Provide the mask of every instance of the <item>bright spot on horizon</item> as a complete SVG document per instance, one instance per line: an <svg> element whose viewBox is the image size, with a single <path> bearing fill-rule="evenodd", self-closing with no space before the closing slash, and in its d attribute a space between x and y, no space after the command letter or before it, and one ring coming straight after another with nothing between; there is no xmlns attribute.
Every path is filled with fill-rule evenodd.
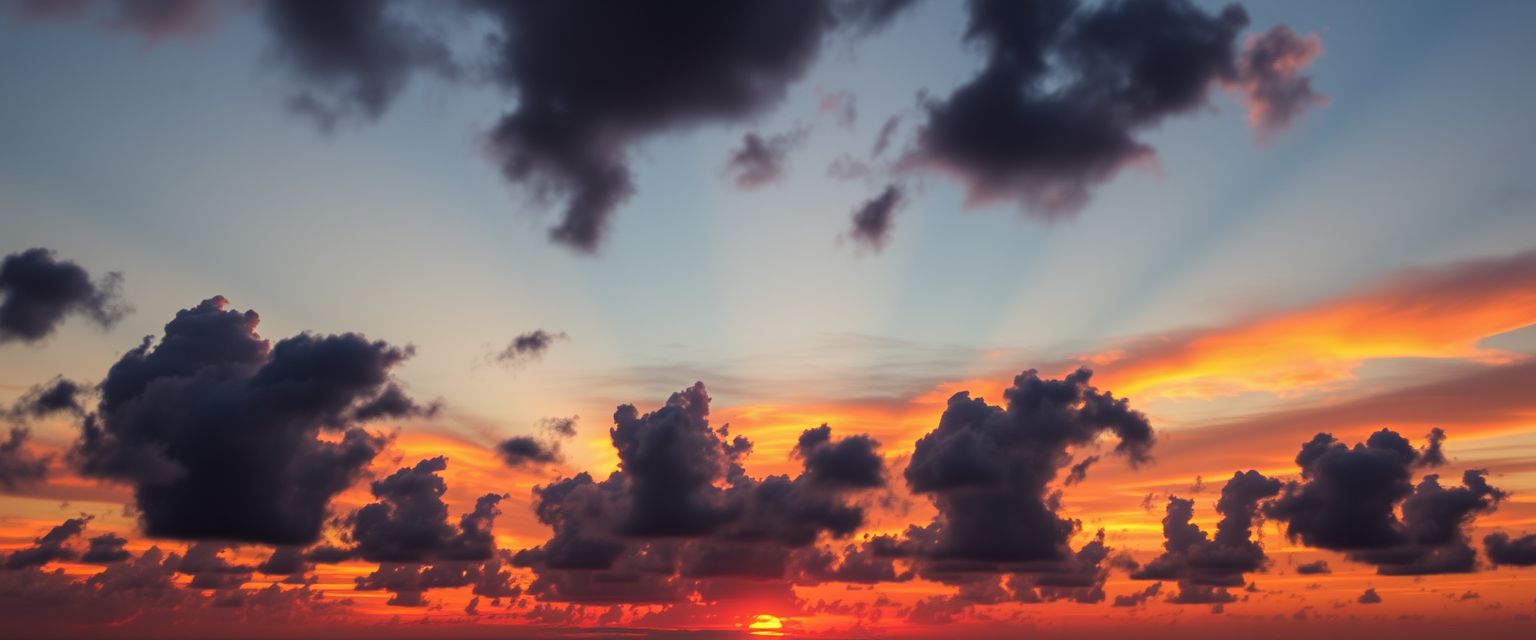
<svg viewBox="0 0 1536 640"><path fill-rule="evenodd" d="M747 626L753 635L772 636L779 636L783 626L781 619L775 616L767 614L760 614Z"/></svg>

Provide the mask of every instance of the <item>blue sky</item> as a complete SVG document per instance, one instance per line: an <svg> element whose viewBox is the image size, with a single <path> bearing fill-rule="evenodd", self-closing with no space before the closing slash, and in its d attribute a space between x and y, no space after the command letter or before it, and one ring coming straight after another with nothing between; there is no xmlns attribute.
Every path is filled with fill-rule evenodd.
<svg viewBox="0 0 1536 640"><path fill-rule="evenodd" d="M909 144L917 90L942 95L972 74L980 53L959 43L965 14L932 2L865 42L834 41L780 105L750 123L704 125L647 139L633 152L637 191L615 217L610 241L591 257L545 241L553 212L506 185L483 155L480 137L510 98L493 89L453 90L442 81L419 76L381 121L323 134L284 109L286 80L270 66L271 46L255 15L229 11L217 28L156 42L79 23L0 23L0 68L11 94L0 105L0 177L3 249L48 246L124 273L138 312L108 335L78 326L48 349L27 353L28 364L83 375L158 326L171 312L217 292L262 314L267 335L354 329L419 347L403 376L423 395L452 396L455 408L512 425L527 424L569 399L576 381L627 366L675 366L699 376L804 380L804 394L815 395L816 381L878 367L879 355L861 347L821 348L848 336L889 338L924 347L1062 354L1090 349L1109 340L1222 322L1339 294L1408 266L1517 251L1536 233L1526 178L1536 166L1533 87L1512 76L1511 63L1536 53L1524 27L1536 13L1529 3L1470 3L1448 16L1433 3L1282 3L1249 4L1253 32L1278 23L1322 36L1327 53L1312 69L1315 87L1333 100L1263 146L1256 143L1233 96L1217 90L1206 112L1174 118L1146 135L1160 166L1128 169L1098 191L1086 210L1072 219L1045 222L1002 204L966 210L961 189L941 176L922 177L883 253L847 242L848 213L880 185L830 180L825 168L844 149L868 148L885 117L906 112L902 143ZM746 132L776 133L810 126L809 143L791 154L786 179L759 191L741 192L720 174L726 151ZM537 368L510 371L483 363L489 348L536 326L570 334ZM856 95L859 117L850 129L817 110L822 94L836 90ZM26 385L28 372L0 364L4 384Z"/></svg>

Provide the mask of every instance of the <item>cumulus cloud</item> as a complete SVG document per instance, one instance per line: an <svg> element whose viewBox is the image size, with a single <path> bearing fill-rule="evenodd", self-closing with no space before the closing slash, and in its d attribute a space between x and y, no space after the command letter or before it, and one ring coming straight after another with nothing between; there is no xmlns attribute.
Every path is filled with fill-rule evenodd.
<svg viewBox="0 0 1536 640"><path fill-rule="evenodd" d="M1246 12L1234 4L1212 14L1188 1L1080 3L1068 0L1023 3L1006 0L973 1L966 39L980 43L988 57L983 70L948 96L930 103L918 136L918 149L905 160L908 166L936 169L959 179L967 187L971 204L1011 199L1025 210L1048 218L1072 214L1086 205L1094 188L1116 176L1127 165L1151 161L1156 152L1138 136L1171 116L1193 113L1207 104L1210 86L1249 79L1253 104L1265 104L1264 124L1287 122L1302 109L1299 93L1306 88L1306 78L1296 74L1310 57L1296 51L1280 32L1270 32L1240 57L1234 42L1249 21Z"/></svg>
<svg viewBox="0 0 1536 640"><path fill-rule="evenodd" d="M84 316L104 328L110 328L133 309L120 298L121 274L114 272L94 282L86 270L73 262L57 260L53 251L42 248L34 248L0 259L0 343L13 342L37 343L50 335L71 315Z"/></svg>
<svg viewBox="0 0 1536 640"><path fill-rule="evenodd" d="M1116 596L1111 606L1118 607L1133 607L1141 605L1155 597L1161 592L1162 586L1162 582L1156 582L1140 591L1129 594Z"/></svg>
<svg viewBox="0 0 1536 640"><path fill-rule="evenodd" d="M794 451L803 468L796 477L781 475L755 478L745 473L740 461L752 450L750 441L708 424L710 396L702 382L672 395L662 408L646 414L627 404L616 409L610 436L620 461L620 470L599 482L586 472L535 488L535 514L555 532L543 545L516 553L516 563L533 568L538 577L529 589L543 600L594 603L681 603L693 592L705 597L734 597L739 580L785 582L795 566L826 579L837 572L828 558L802 560L799 554L822 553L811 545L824 538L847 538L865 523L865 510L853 498L884 485L885 473L876 442L864 435L834 439L828 426L802 432ZM848 576L863 571L844 561Z"/></svg>
<svg viewBox="0 0 1536 640"><path fill-rule="evenodd" d="M362 507L353 515L351 536L357 556L372 562L419 563L441 560L487 560L495 554L493 527L503 495L491 493L480 496L472 510L461 517L456 526L450 524L448 508L442 499L448 486L439 473L447 469L447 459L440 456L420 461L413 467L401 468L391 475L371 484L371 491L378 501Z"/></svg>
<svg viewBox="0 0 1536 640"><path fill-rule="evenodd" d="M1374 588L1367 588L1356 600L1361 604L1379 604L1383 601Z"/></svg>
<svg viewBox="0 0 1536 640"><path fill-rule="evenodd" d="M1529 534L1512 539L1508 534L1501 532L1496 532L1486 536L1483 540L1487 557L1495 566L1536 566L1536 534Z"/></svg>
<svg viewBox="0 0 1536 640"><path fill-rule="evenodd" d="M962 391L951 397L936 429L919 439L904 475L911 492L931 498L938 511L932 540L910 540L932 557L983 562L1015 562L1062 559L1070 555L1066 544L1077 524L1058 514L1059 500L1048 494L1048 487L1060 470L1071 462L1069 448L1092 445L1106 431L1119 439L1113 451L1135 464L1147 461L1154 436L1145 416L1129 407L1128 403L1090 385L1091 371L1081 369L1059 380L1040 378L1033 369L1020 374L1005 393L1006 407L993 406Z"/></svg>
<svg viewBox="0 0 1536 640"><path fill-rule="evenodd" d="M1329 102L1327 97L1313 90L1310 79L1301 73L1324 51L1321 39L1316 33L1301 37L1288 27L1279 25L1261 34L1249 36L1238 59L1234 85L1247 103L1249 124L1261 141L1287 128L1306 111Z"/></svg>
<svg viewBox="0 0 1536 640"><path fill-rule="evenodd" d="M158 342L149 337L114 363L100 386L100 402L86 420L70 456L86 476L122 481L132 485L145 532L153 537L308 545L318 540L330 499L353 483L386 442L359 426L362 419L399 418L425 414L429 409L404 399L390 372L411 355L411 351L353 333L323 336L305 333L273 343L256 334L260 318L254 311L234 311L223 297L215 297L177 313Z"/></svg>
<svg viewBox="0 0 1536 640"><path fill-rule="evenodd" d="M1438 475L1426 475L1414 486L1412 469L1421 465L1425 455L1394 431L1383 429L1371 435L1365 443L1349 447L1327 434L1319 434L1303 446L1295 461L1302 471L1302 479L1287 484L1282 495L1264 507L1266 515L1286 522L1286 535L1309 546L1345 552L1350 559L1375 565L1383 575L1413 575L1468 572L1476 569L1476 558L1465 529L1478 514L1492 511L1506 494L1487 483L1484 470L1467 470L1462 476L1462 486L1447 488L1440 484ZM1432 436L1427 455L1438 455L1440 436Z"/></svg>
<svg viewBox="0 0 1536 640"><path fill-rule="evenodd" d="M125 548L127 542L126 538L112 533L106 533L89 539L87 549L80 557L81 562L92 564L109 564L126 560L132 556Z"/></svg>
<svg viewBox="0 0 1536 640"><path fill-rule="evenodd" d="M386 605L400 607L423 607L429 604L425 596L429 590L437 589L471 587L472 595L493 598L515 598L523 593L522 587L516 584L504 558L499 555L480 561L441 561L430 564L387 562L381 563L375 571L354 579L355 589L361 591L386 591L392 594Z"/></svg>
<svg viewBox="0 0 1536 640"><path fill-rule="evenodd" d="M1169 601L1193 604L1209 604L1232 601L1226 598L1228 588L1242 586L1245 582L1245 574L1262 568L1268 563L1262 546L1250 538L1260 501L1280 493L1283 483L1251 470L1237 473L1224 485L1216 509L1222 516L1215 536L1211 537L1192 522L1194 501L1170 496L1163 524L1165 552L1130 575L1134 580L1176 580L1180 591Z"/></svg>

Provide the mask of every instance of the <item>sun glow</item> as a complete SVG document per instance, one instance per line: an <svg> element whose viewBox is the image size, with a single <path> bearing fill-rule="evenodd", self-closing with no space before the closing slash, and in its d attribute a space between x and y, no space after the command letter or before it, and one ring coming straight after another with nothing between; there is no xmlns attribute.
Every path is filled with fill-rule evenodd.
<svg viewBox="0 0 1536 640"><path fill-rule="evenodd" d="M760 614L755 617L754 621L749 624L748 628L753 635L762 636L782 636L783 623L781 619L775 616L766 614Z"/></svg>

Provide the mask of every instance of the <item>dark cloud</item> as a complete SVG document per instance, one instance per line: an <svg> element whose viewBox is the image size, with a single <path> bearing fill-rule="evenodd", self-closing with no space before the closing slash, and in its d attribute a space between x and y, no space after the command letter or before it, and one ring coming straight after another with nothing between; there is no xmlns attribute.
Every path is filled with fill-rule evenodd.
<svg viewBox="0 0 1536 640"><path fill-rule="evenodd" d="M495 554L494 521L500 513L498 506L503 496L489 493L480 497L472 510L461 517L456 527L449 522L448 506L441 500L447 489L446 482L437 474L447 468L447 459L440 456L418 462L414 467L401 468L390 476L372 483L371 490L378 501L360 508L352 518L352 537L357 555L370 562L419 563L441 560L454 561L481 561L491 558Z"/></svg>
<svg viewBox="0 0 1536 640"><path fill-rule="evenodd" d="M77 559L79 552L70 545L83 532L89 518L82 517L69 519L51 529L44 535L34 539L33 545L13 552L6 556L3 567L8 570L16 570L42 566L51 562Z"/></svg>
<svg viewBox="0 0 1536 640"><path fill-rule="evenodd" d="M903 189L897 184L891 183L878 195L862 204L852 212L850 236L853 240L876 250L883 248L889 237L895 212L902 206L904 199Z"/></svg>
<svg viewBox="0 0 1536 640"><path fill-rule="evenodd" d="M221 543L197 542L189 547L179 561L171 563L177 573L188 575L192 577L189 587L195 589L235 590L251 580L255 567L231 563L222 554L231 547Z"/></svg>
<svg viewBox="0 0 1536 640"><path fill-rule="evenodd" d="M793 453L803 464L799 476L748 477L739 462L752 449L749 440L730 437L728 427L712 428L708 421L710 396L702 383L673 394L660 410L643 414L630 404L617 408L610 434L621 468L600 483L584 473L535 488L535 514L555 532L543 545L516 553L516 563L533 568L538 577L529 589L543 600L590 603L680 603L691 593L731 592L722 581L746 579L784 583L795 573L810 581L833 580L840 570L829 553L811 546L822 538L847 538L864 523L864 508L853 500L860 492L882 488L886 476L876 442L864 435L835 440L826 426L803 432ZM844 575L850 577L865 571L856 565L871 558L843 559Z"/></svg>
<svg viewBox="0 0 1536 640"><path fill-rule="evenodd" d="M793 455L804 461L804 476L812 483L829 486L855 488L875 488L884 486L886 482L883 460L878 452L879 443L867 435L851 436L832 442L830 425L825 424L802 432L793 450Z"/></svg>
<svg viewBox="0 0 1536 640"><path fill-rule="evenodd" d="M125 549L127 539L109 532L89 539L87 549L80 557L81 562L95 564L109 564L129 559L132 554Z"/></svg>
<svg viewBox="0 0 1536 640"><path fill-rule="evenodd" d="M1117 607L1133 607L1141 605L1155 597L1161 592L1162 586L1162 582L1156 582L1142 590L1131 594L1116 596L1113 601L1112 606Z"/></svg>
<svg viewBox="0 0 1536 640"><path fill-rule="evenodd" d="M36 385L25 391L8 412L11 419L19 421L46 417L58 413L69 413L77 416L86 413L81 397L87 392L80 384L61 377L56 377L47 383Z"/></svg>
<svg viewBox="0 0 1536 640"><path fill-rule="evenodd" d="M1422 467L1436 467L1446 464L1447 460L1443 452L1443 444L1447 436L1443 429L1437 427L1432 429L1427 437L1428 444L1421 451L1417 464Z"/></svg>
<svg viewBox="0 0 1536 640"><path fill-rule="evenodd" d="M1296 573L1302 575L1309 575L1330 574L1331 570L1326 560L1318 560L1316 561L1304 563L1296 567Z"/></svg>
<svg viewBox="0 0 1536 640"><path fill-rule="evenodd" d="M28 429L21 427L11 427L8 439L0 443L0 487L7 491L14 491L21 487L39 482L46 478L54 456L50 454L35 454L26 444L30 434Z"/></svg>
<svg viewBox="0 0 1536 640"><path fill-rule="evenodd" d="M1089 446L1105 431L1120 439L1113 450L1136 465L1147 460L1154 434L1146 418L1119 399L1090 385L1091 371L1082 368L1060 380L1041 379L1033 369L1019 375L1005 393L1006 407L993 406L962 391L951 397L937 428L918 440L904 476L912 493L929 496L938 510L932 540L908 539L926 555L936 558L982 562L1015 562L1061 560L1071 555L1066 544L1077 523L1058 515L1059 498L1047 494L1049 484L1071 460L1069 448Z"/></svg>
<svg viewBox="0 0 1536 640"><path fill-rule="evenodd" d="M1265 68L1267 49L1258 49L1248 58L1240 59L1234 42L1249 18L1236 4L1212 14L1186 0L1105 2L980 0L972 3L967 39L982 44L988 59L982 71L947 97L927 105L927 121L920 127L917 150L907 158L906 165L934 168L959 178L967 187L971 204L1012 199L1028 211L1047 217L1070 215L1085 206L1094 187L1113 178L1124 166L1153 159L1155 151L1138 136L1171 116L1193 113L1206 104L1210 86L1238 81L1241 72L1249 69L1255 85L1271 88L1306 83L1295 71L1281 79L1276 68Z"/></svg>
<svg viewBox="0 0 1536 640"><path fill-rule="evenodd" d="M254 568L259 574L291 576L306 573L313 569L313 564L307 558L303 548L296 546L276 546L269 557Z"/></svg>
<svg viewBox="0 0 1536 640"><path fill-rule="evenodd" d="M1082 604L1096 604L1106 600L1104 585L1108 575L1108 568L1104 562L1111 550L1105 543L1105 533L1102 529L1076 552L1063 561L1025 565L1023 569L1010 575L1006 583L1013 600L1025 603L1034 603L1066 601Z"/></svg>
<svg viewBox="0 0 1536 640"><path fill-rule="evenodd" d="M353 483L386 442L358 426L359 416L400 418L428 411L412 403L394 404L383 416L379 399L397 391L389 372L412 352L354 334L321 336L305 333L273 344L257 335L258 314L229 309L227 300L217 296L176 314L157 345L150 337L114 364L101 384L98 408L86 421L71 456L85 475L131 483L145 532L150 536L195 540L221 540L275 544L309 544L318 540L330 499Z"/></svg>
<svg viewBox="0 0 1536 640"><path fill-rule="evenodd" d="M322 594L306 587L285 589L272 585L260 590L218 589L207 591L195 585L179 586L175 576L184 558L153 547L140 555L112 562L103 571L86 577L71 576L60 570L48 571L35 567L0 572L0 614L8 623L8 630L26 637L80 637L90 625L107 625L133 637L164 637L167 632L163 623L168 617L176 621L177 635L215 636L227 634L232 625L281 622L288 623L340 612L339 607L347 601L322 598Z"/></svg>
<svg viewBox="0 0 1536 640"><path fill-rule="evenodd" d="M540 358L557 341L567 340L568 336L563 332L549 332L542 329L538 329L517 336L500 351L494 354L495 361L510 364L519 364Z"/></svg>
<svg viewBox="0 0 1536 640"><path fill-rule="evenodd" d="M546 418L541 420L540 424L543 435L538 437L525 435L515 436L502 441L496 447L496 451L507 465L514 468L527 468L563 462L562 442L576 435L576 425L577 417L567 418Z"/></svg>
<svg viewBox="0 0 1536 640"><path fill-rule="evenodd" d="M1375 565L1383 575L1415 575L1475 571L1476 558L1465 530L1477 514L1492 511L1506 494L1486 483L1484 470L1466 470L1460 487L1444 488L1436 475L1426 475L1416 486L1412 482L1412 471L1427 456L1439 457L1439 443L1444 433L1431 435L1431 444L1422 454L1398 433L1383 428L1352 449L1327 434L1319 434L1303 446L1295 461L1302 470L1302 481L1289 483L1281 496L1264 507L1267 515L1286 522L1286 535L1309 546L1345 552L1350 559Z"/></svg>
<svg viewBox="0 0 1536 640"><path fill-rule="evenodd" d="M890 582L907 582L916 575L911 568L899 569L894 558L880 553L872 546L867 544L851 544L844 546L840 554L828 549L812 549L796 555L793 570L798 584L819 584L825 582L840 582L854 584L876 584Z"/></svg>
<svg viewBox="0 0 1536 640"><path fill-rule="evenodd" d="M392 596L387 602L388 606L411 607L427 606L426 592L435 589L470 587L472 595L491 598L514 598L522 594L522 588L514 584L511 572L505 569L505 560L498 555L481 561L444 561L431 564L387 562L381 563L376 570L366 575L355 578L355 588L360 591L388 591Z"/></svg>
<svg viewBox="0 0 1536 640"><path fill-rule="evenodd" d="M1221 605L1237 601L1237 596L1229 592L1228 588L1188 582L1184 582L1179 584L1179 591L1167 598L1167 602L1175 604L1206 605Z"/></svg>
<svg viewBox="0 0 1536 640"><path fill-rule="evenodd" d="M514 436L499 443L496 447L496 451L507 465L516 468L531 467L560 462L563 458L557 442L541 440L531 436Z"/></svg>
<svg viewBox="0 0 1536 640"><path fill-rule="evenodd" d="M1380 604L1383 599L1379 596L1374 588L1368 588L1357 598L1357 602L1361 604Z"/></svg>
<svg viewBox="0 0 1536 640"><path fill-rule="evenodd" d="M752 133L744 134L740 148L731 151L722 172L731 178L738 188L747 190L756 189L778 181L782 177L787 155L804 141L809 134L809 129L797 128L784 133L767 137Z"/></svg>
<svg viewBox="0 0 1536 640"><path fill-rule="evenodd" d="M1215 536L1211 537L1193 523L1193 500L1169 497L1163 528L1165 552L1131 574L1132 579L1177 581L1180 590L1169 601L1188 604L1211 604L1232 601L1226 589L1244 586L1246 573L1262 569L1268 563L1262 546L1250 538L1261 500L1277 495L1282 490L1282 483L1251 470L1237 473L1224 485L1216 509L1222 516Z"/></svg>
<svg viewBox="0 0 1536 640"><path fill-rule="evenodd" d="M84 316L105 328L110 328L132 309L119 296L122 275L114 272L93 283L85 269L72 262L57 260L53 252L43 248L35 248L7 256L0 263L0 344L13 341L35 343L51 335L69 314Z"/></svg>
<svg viewBox="0 0 1536 640"><path fill-rule="evenodd" d="M339 0L320 2L301 0L274 0L261 5L273 36L278 60L307 88L290 97L289 106L296 112L313 118L325 131L348 119L376 120L405 87L414 72L425 71L451 78L457 75L457 68L445 43L394 13L388 0Z"/></svg>
<svg viewBox="0 0 1536 640"><path fill-rule="evenodd" d="M1487 557L1493 565L1516 566L1524 567L1536 565L1536 534L1530 534L1515 538L1511 538L1507 533L1497 532L1485 536L1483 540Z"/></svg>
<svg viewBox="0 0 1536 640"><path fill-rule="evenodd" d="M1090 455L1070 467L1069 472L1063 483L1070 486L1082 482L1086 477L1089 468L1100 460L1099 456L1094 456Z"/></svg>
<svg viewBox="0 0 1536 640"><path fill-rule="evenodd" d="M1287 128L1308 109L1328 103L1328 98L1312 89L1310 79L1300 73L1324 51L1321 39L1315 33L1302 37L1286 26L1279 25L1261 34L1249 37L1238 59L1234 85L1247 102L1249 123L1261 140Z"/></svg>
<svg viewBox="0 0 1536 640"><path fill-rule="evenodd" d="M481 4L504 30L496 72L497 80L518 94L518 108L501 119L491 134L491 148L508 179L568 199L562 222L551 230L551 238L587 252L596 249L612 212L634 192L627 157L631 144L654 133L698 122L740 120L782 100L787 84L801 76L818 51L824 31L834 23L827 3L816 0L793 0L770 3L721 3L705 1L653 5L582 2Z"/></svg>
<svg viewBox="0 0 1536 640"><path fill-rule="evenodd" d="M613 212L635 191L628 162L633 145L656 134L702 123L742 121L782 101L788 85L802 76L816 56L826 35L840 24L856 32L874 29L898 13L905 2L832 2L825 0L731 3L694 0L657 4L574 1L564 2L478 3L501 28L493 75L500 84L518 95L517 108L503 117L490 133L490 149L510 182L532 187L541 196L565 199L562 221L549 232L552 239L582 251L593 251L600 242Z"/></svg>

